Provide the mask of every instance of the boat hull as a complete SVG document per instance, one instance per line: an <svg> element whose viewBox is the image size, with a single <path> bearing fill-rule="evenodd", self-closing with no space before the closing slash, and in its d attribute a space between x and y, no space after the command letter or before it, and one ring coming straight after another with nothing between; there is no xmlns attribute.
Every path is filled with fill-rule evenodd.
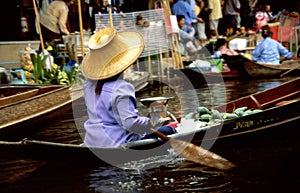
<svg viewBox="0 0 300 193"><path fill-rule="evenodd" d="M72 110L72 103L84 95L81 88L76 94L72 95L72 91L70 87L66 86L52 85L43 86L23 85L9 85L6 89L13 90L20 90L24 89L31 90L23 93L27 93L32 91L36 91L34 95L28 95L24 98L20 97L25 95L21 93L14 95L2 98L4 100L7 98L9 98L10 103L4 104L0 107L0 140L14 139L19 138L26 134L30 133L34 131L38 128L42 128L43 124L48 124L50 121L60 117L60 115ZM2 85L2 93L4 89Z"/></svg>
<svg viewBox="0 0 300 193"><path fill-rule="evenodd" d="M220 83L225 81L227 80L231 80L241 78L241 77L238 71L232 70L234 71L214 72L202 72L195 70L197 69L189 68L185 68L183 69L170 69L170 73L171 75L175 75L183 80L184 86L185 88L190 87L195 88L199 88L203 86L203 85Z"/></svg>

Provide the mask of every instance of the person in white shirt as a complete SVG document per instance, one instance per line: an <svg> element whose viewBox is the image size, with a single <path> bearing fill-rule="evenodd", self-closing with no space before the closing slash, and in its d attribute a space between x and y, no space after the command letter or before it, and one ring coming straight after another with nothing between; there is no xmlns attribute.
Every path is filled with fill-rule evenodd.
<svg viewBox="0 0 300 193"><path fill-rule="evenodd" d="M54 40L55 39L59 39L62 43L62 35L67 35L70 33L68 25L68 13L69 11L68 6L69 6L74 2L71 0L56 0L51 2L47 8L42 14L40 18L41 29L44 41L48 43Z"/></svg>

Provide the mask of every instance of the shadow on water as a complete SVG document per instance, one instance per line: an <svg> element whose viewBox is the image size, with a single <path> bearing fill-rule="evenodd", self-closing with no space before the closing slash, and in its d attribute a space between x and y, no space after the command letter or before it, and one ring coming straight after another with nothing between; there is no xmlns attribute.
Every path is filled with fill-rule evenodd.
<svg viewBox="0 0 300 193"><path fill-rule="evenodd" d="M296 134L291 138L287 139L284 135L285 128L279 128L284 131L281 137L264 142L267 136L261 136L252 141L241 140L231 144L230 139L227 143L228 147L220 148L219 154L232 161L239 164L237 168L229 171L220 171L187 162L170 151L168 155L153 157L137 162L131 162L124 164L121 168L110 166L102 166L92 167L78 164L41 162L36 160L6 160L5 156L1 155L0 175L1 183L0 192L39 192L48 193L65 192L80 193L101 192L105 193L118 192L203 192L220 193L235 192L240 193L299 192L300 174L300 141ZM275 86L288 80L286 79L275 80L277 79L228 82L212 85L210 90L205 87L196 90L199 105L207 106L216 105ZM40 140L77 144L82 143L83 128L77 129L78 125L74 122L72 113L68 113L42 131L28 138ZM179 95L166 87L153 89L137 94L137 99L153 96L175 95L174 100L169 101L168 110L180 117L186 111L185 106L189 106L190 99L188 93L184 93L187 98L182 104L180 98L184 95ZM148 115L148 110L139 102L138 108L140 115ZM79 122L81 126L86 118L84 112ZM284 127L297 127L294 125L288 125Z"/></svg>

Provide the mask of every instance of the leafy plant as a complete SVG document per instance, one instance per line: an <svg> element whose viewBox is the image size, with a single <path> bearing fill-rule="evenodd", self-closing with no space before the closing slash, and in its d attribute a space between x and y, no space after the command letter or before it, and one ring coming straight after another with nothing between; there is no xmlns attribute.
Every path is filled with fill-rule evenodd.
<svg viewBox="0 0 300 193"><path fill-rule="evenodd" d="M33 80L34 83L41 84L55 84L68 85L73 86L75 82L76 74L79 72L78 67L75 61L70 61L66 64L64 59L60 66L53 64L51 69L45 67L45 63L47 58L48 58L48 55L42 56L38 54L32 54L30 55L33 65L33 70L31 74L30 73L29 78Z"/></svg>
<svg viewBox="0 0 300 193"><path fill-rule="evenodd" d="M34 83L43 84L45 80L44 73L44 65L46 60L48 56L49 55L42 56L38 54L30 54L31 59L34 67L33 72L31 78L36 82Z"/></svg>

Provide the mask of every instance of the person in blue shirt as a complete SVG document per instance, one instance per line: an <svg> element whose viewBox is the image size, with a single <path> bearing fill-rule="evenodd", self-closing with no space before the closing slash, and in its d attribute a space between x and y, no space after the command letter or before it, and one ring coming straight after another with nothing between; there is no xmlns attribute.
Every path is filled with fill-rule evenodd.
<svg viewBox="0 0 300 193"><path fill-rule="evenodd" d="M293 54L279 42L271 38L272 34L272 32L269 27L270 26L266 25L262 27L262 35L264 39L256 46L252 53L252 59L257 62L260 63L274 64L276 65L280 64L280 57L284 57L285 59L289 59L293 58Z"/></svg>
<svg viewBox="0 0 300 193"><path fill-rule="evenodd" d="M135 62L142 52L144 48L144 43L142 35L135 31L126 31L118 32L113 28L105 28L96 32L90 39L88 43L90 50L84 58L82 64L82 70L83 74L86 78L84 85L84 97L88 115L88 119L84 124L85 131L84 146L91 147L118 147L124 143L137 140L156 137L149 131L153 126L152 121L147 117L139 116L136 110L137 102L135 95L135 89L132 84L123 79L123 72ZM155 128L167 135L177 132L172 126L166 125L162 126L160 125Z"/></svg>
<svg viewBox="0 0 300 193"><path fill-rule="evenodd" d="M176 16L179 29L179 41L181 44L181 52L186 56L195 54L195 52L196 52L202 48L195 37L195 34L196 32L193 26L189 26L185 24L185 19L183 15L178 15Z"/></svg>
<svg viewBox="0 0 300 193"><path fill-rule="evenodd" d="M173 15L183 15L185 19L185 24L189 26L192 26L193 21L195 20L195 22L199 20L198 19L195 13L191 7L190 4L183 0L177 0L177 2L176 2L171 6L171 10Z"/></svg>

